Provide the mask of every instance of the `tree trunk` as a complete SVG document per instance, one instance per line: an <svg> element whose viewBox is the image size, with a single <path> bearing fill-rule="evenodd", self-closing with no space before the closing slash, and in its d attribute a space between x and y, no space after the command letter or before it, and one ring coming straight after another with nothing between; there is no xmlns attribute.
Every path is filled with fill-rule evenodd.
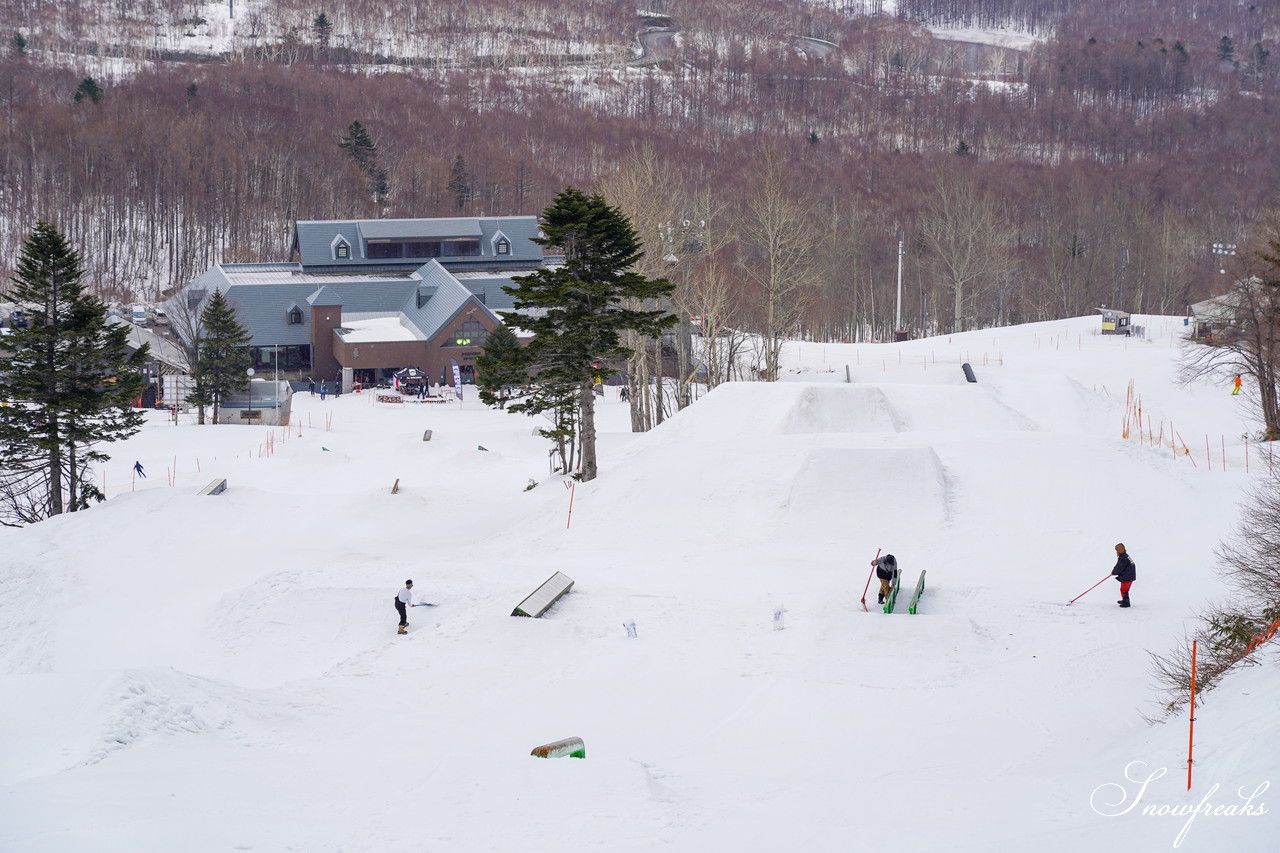
<svg viewBox="0 0 1280 853"><path fill-rule="evenodd" d="M47 466L49 473L49 510L50 516L58 515L64 513L63 490L62 454L62 446L59 440L59 425L57 416L52 416L46 428L46 434L51 438Z"/></svg>
<svg viewBox="0 0 1280 853"><path fill-rule="evenodd" d="M579 388L579 440L581 448L581 481L586 482L594 479L597 475L596 434L594 419L594 401L595 397L591 381L584 381Z"/></svg>

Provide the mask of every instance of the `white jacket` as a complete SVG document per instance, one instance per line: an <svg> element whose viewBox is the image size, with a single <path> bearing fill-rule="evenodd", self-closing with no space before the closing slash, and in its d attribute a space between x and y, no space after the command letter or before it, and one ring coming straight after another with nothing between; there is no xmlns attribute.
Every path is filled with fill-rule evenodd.
<svg viewBox="0 0 1280 853"><path fill-rule="evenodd" d="M396 598L407 606L411 606L412 590L408 588L403 588L398 593Z"/></svg>

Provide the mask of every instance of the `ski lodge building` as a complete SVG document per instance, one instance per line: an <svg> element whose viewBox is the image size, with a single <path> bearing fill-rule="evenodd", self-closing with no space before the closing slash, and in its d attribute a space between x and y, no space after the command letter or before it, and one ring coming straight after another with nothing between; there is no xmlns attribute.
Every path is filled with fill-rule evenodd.
<svg viewBox="0 0 1280 853"><path fill-rule="evenodd" d="M345 391L355 383L374 384L388 380L395 371L411 366L423 371L433 383L452 383L451 359L458 361L463 382L474 381L474 363L489 332L501 322L494 311L514 309L513 299L501 289L513 285L512 278L544 266L543 249L532 240L540 234L535 216L421 219L297 221L288 263L216 264L164 303L169 313L189 309L201 311L214 289L222 292L251 336L251 364L260 373L279 370L281 377L341 382Z"/></svg>

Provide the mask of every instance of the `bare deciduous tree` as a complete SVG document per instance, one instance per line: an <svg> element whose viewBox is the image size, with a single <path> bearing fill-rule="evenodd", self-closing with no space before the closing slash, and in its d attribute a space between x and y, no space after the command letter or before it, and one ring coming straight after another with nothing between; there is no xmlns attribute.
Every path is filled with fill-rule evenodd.
<svg viewBox="0 0 1280 853"><path fill-rule="evenodd" d="M1248 254L1233 269L1241 274L1233 280L1227 293L1219 297L1216 328L1205 338L1190 338L1184 344L1179 359L1179 375L1183 382L1211 379L1222 381L1237 375L1252 377L1257 391L1257 414L1263 425L1265 437L1270 440L1280 439L1280 237L1273 237L1265 248Z"/></svg>
<svg viewBox="0 0 1280 853"><path fill-rule="evenodd" d="M766 150L757 168L739 230L745 247L740 263L744 278L753 289L759 312L755 325L763 346L761 376L768 381L777 381L782 343L792 335L804 314L816 280L814 255L822 239L803 195L776 151Z"/></svg>
<svg viewBox="0 0 1280 853"><path fill-rule="evenodd" d="M936 279L950 294L953 312L951 331L962 331L979 321L978 300L984 290L997 282L1012 267L1012 228L1005 215L1001 203L981 185L975 174L944 167L936 172L922 225Z"/></svg>

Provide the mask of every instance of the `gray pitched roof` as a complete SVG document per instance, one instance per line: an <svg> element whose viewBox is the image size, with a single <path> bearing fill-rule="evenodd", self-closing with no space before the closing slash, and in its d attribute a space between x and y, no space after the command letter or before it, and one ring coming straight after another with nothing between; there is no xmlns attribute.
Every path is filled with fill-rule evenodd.
<svg viewBox="0 0 1280 853"><path fill-rule="evenodd" d="M172 299L186 299L187 292L199 290L202 302L215 289L222 291L251 335L251 346L286 346L310 344L310 312L304 310L301 324L289 324L288 315L293 306L341 306L342 315L392 315L401 313L425 339L434 337L475 295L434 260L411 272L370 273L353 271L345 275L317 275L305 271L301 264L224 264L210 269ZM483 309L497 323L498 317L477 299Z"/></svg>
<svg viewBox="0 0 1280 853"><path fill-rule="evenodd" d="M482 232L478 220L469 218L449 218L445 219L410 219L358 221L357 226L358 233L365 238L376 239L396 238L401 239L463 237L480 237Z"/></svg>
<svg viewBox="0 0 1280 853"><path fill-rule="evenodd" d="M492 311L511 311L515 309L514 298L503 290L504 287L516 287L515 277L532 272L532 270L524 269L501 273L485 272L455 272L454 276L473 293Z"/></svg>
<svg viewBox="0 0 1280 853"><path fill-rule="evenodd" d="M414 265L414 260L401 258L371 259L366 256L366 239L388 240L432 240L451 237L479 239L481 255L440 258L448 268L541 264L543 249L532 241L539 233L536 216L508 216L381 220L301 220L296 222L292 247L302 265L309 271L337 271L348 268L399 267L403 269ZM501 236L509 242L509 252L503 255L497 254L497 244ZM334 246L344 241L350 249L346 258L339 257Z"/></svg>

